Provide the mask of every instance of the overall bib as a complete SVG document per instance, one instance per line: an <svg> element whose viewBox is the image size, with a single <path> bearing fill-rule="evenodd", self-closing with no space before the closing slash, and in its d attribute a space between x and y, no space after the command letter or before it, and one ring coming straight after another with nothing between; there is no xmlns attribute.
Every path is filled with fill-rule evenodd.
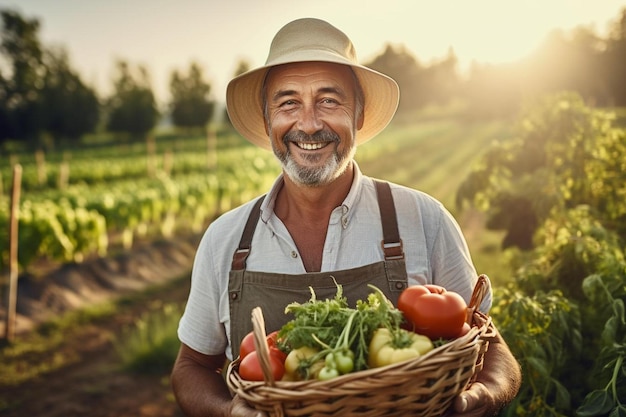
<svg viewBox="0 0 626 417"><path fill-rule="evenodd" d="M238 356L240 342L244 336L252 330L251 312L254 307L261 306L267 333L277 330L294 317L285 314L284 310L287 305L294 302L303 303L311 298L310 286L314 291L317 299L322 300L335 297L337 290L335 282L343 286L343 293L352 308L358 299L365 300L373 290L366 284L371 284L379 288L395 305L402 290L407 287L407 279L402 242L399 236L396 214L389 184L378 180L374 180L376 187L384 237L380 244L385 254L385 260L360 267L350 269L328 272L297 274L281 274L251 271L246 270L246 259L251 249L251 242L260 214L260 206L264 197L258 199L249 217L243 232L239 247L235 252L229 277L229 305L231 321L231 340L233 359Z"/></svg>

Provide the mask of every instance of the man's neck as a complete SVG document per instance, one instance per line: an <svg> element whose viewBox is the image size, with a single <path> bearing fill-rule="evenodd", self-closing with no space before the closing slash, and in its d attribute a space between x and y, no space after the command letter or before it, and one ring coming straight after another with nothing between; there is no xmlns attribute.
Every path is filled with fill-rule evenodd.
<svg viewBox="0 0 626 417"><path fill-rule="evenodd" d="M277 200L276 214L280 218L284 220L283 216L297 216L304 219L315 219L328 218L331 212L344 201L351 188L354 176L354 167L351 163L344 173L331 183L325 186L315 187L304 186L293 182L290 178L285 175L283 187L279 192Z"/></svg>

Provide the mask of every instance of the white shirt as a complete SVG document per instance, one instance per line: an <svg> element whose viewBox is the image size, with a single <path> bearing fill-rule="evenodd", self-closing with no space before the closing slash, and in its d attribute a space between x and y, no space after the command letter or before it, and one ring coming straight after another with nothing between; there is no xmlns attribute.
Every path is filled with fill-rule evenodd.
<svg viewBox="0 0 626 417"><path fill-rule="evenodd" d="M409 285L433 283L459 293L468 303L477 279L466 242L456 221L440 202L425 193L391 183L392 193L397 214L399 231L403 243ZM225 352L228 358L232 359L229 340L230 330L228 283L233 254L239 243L244 226L254 202L252 201L222 215L208 227L199 245L192 271L190 296L178 328L179 339L193 349L204 354L215 355ZM381 249L382 229L375 187L371 178L363 176L355 162L355 174L353 184L344 202L332 212L325 241L321 272L349 269L381 261L385 258ZM273 211L276 198L283 182L282 174L277 179L261 207L261 219L255 231L250 254L246 262L248 270L289 274L302 274L306 272L294 242L284 225ZM481 305L481 310L487 312L491 305L491 291Z"/></svg>

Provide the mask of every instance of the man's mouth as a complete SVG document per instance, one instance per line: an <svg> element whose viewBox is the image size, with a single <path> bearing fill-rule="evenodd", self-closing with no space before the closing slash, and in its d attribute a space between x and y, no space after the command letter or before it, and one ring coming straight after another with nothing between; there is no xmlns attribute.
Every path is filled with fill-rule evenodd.
<svg viewBox="0 0 626 417"><path fill-rule="evenodd" d="M331 142L295 142L296 146L297 146L301 149L306 150L317 150L322 148Z"/></svg>

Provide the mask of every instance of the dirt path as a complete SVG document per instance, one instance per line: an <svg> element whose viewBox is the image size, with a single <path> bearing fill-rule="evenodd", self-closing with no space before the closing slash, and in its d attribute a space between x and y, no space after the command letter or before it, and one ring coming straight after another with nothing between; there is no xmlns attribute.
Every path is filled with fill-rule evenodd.
<svg viewBox="0 0 626 417"><path fill-rule="evenodd" d="M156 299L166 303L183 303L189 292L188 272L193 256L193 241L174 244L158 244L152 248L143 247L130 256L126 255L93 264L74 266L63 274L65 280L57 280L53 289L38 290L48 294L49 302L44 306L36 296L29 302L24 295L21 318L24 323L33 324L25 315L32 309L32 316L40 316L61 308L71 309L71 301L81 306L89 302L91 293L99 299L134 293L135 301L123 304L112 316L67 331L61 344L52 351L29 353L25 367L44 366L61 359L68 360L66 364L51 372L42 374L18 385L0 383L0 415L7 417L66 417L79 416L102 417L183 417L172 396L169 381L169 372L152 375L133 374L121 369L121 361L111 342L120 332L153 306ZM106 280L105 270L113 271L118 279L117 287ZM132 275L136 276L134 290L130 284ZM22 293L38 293L31 288ZM27 338L29 333L23 333L18 337ZM76 294L82 294L82 299L77 301ZM145 292L146 296L136 297Z"/></svg>
<svg viewBox="0 0 626 417"><path fill-rule="evenodd" d="M100 323L86 325L74 334L69 335L62 345L54 351L33 356L32 361L54 360L54 356L73 358L72 363L58 370L41 376L14 387L2 387L2 401L10 406L8 410L1 410L0 414L7 417L29 416L48 417L88 416L95 417L169 417L182 416L171 395L168 374L142 375L125 372L120 369L120 360L112 345L113 336L147 310L148 300L125 309L114 316ZM183 280L180 285L166 288L153 294L164 302L178 302L184 300L189 290Z"/></svg>

